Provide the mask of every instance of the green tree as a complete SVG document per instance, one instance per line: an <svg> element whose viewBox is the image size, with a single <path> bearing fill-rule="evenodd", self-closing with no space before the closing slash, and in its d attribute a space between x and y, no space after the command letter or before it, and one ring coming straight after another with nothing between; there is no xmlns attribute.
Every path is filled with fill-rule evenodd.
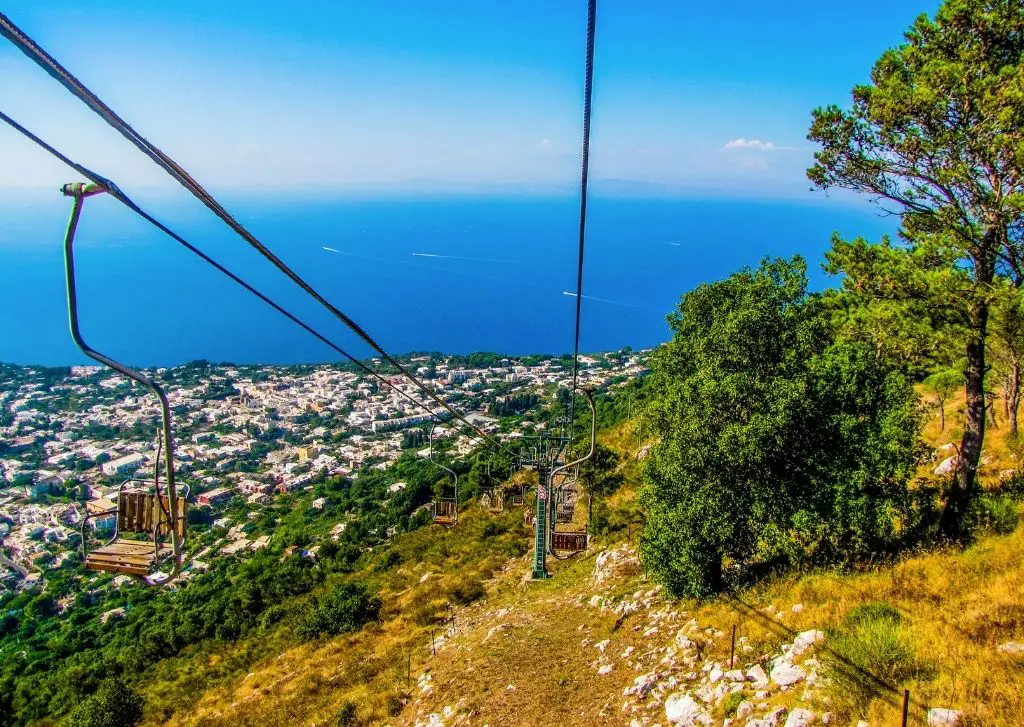
<svg viewBox="0 0 1024 727"><path fill-rule="evenodd" d="M963 386L964 378L962 373L954 369L945 369L932 374L924 380L923 384L927 392L933 396L935 405L940 416L940 431L944 431L945 421L945 408L949 400L955 392Z"/></svg>
<svg viewBox="0 0 1024 727"><path fill-rule="evenodd" d="M142 719L144 700L121 680L106 680L94 694L87 698L71 712L65 722L68 727L132 727Z"/></svg>
<svg viewBox="0 0 1024 727"><path fill-rule="evenodd" d="M984 439L986 405L984 377L991 288L1002 275L1018 287L1024 279L1024 156L1021 152L1024 105L1024 5L1006 0L946 0L932 19L922 14L907 32L905 44L885 52L873 67L870 83L854 87L852 108L844 110L834 105L815 109L808 138L821 146L808 178L820 188L838 187L863 193L901 215L906 266L918 282L927 281L935 256L945 257L951 277L965 279L954 301L963 308L967 331L965 350L966 419L955 476L946 494L941 526L946 535L962 540L968 533L968 514L977 489L975 475ZM883 269L874 269L869 276L876 298L899 298L906 296L907 286ZM939 308L950 306L951 299L931 297L938 287L929 283L917 289Z"/></svg>
<svg viewBox="0 0 1024 727"><path fill-rule="evenodd" d="M329 591L323 599L315 600L299 628L300 635L304 638L313 638L323 635L336 635L356 630L365 624L378 619L382 603L379 597L370 593L363 583L349 581L343 583Z"/></svg>
<svg viewBox="0 0 1024 727"><path fill-rule="evenodd" d="M907 507L907 483L913 471L920 424L913 387L868 344L837 340L820 297L807 294L804 261L764 261L758 270L743 270L722 281L699 287L684 296L677 311L668 317L674 337L651 356L650 392L658 392L647 405L647 418L657 438L645 469L641 500L647 515L642 541L643 557L650 570L676 595L707 596L725 587L724 560L743 566L780 559L827 561L893 548L902 536L896 524Z"/></svg>
<svg viewBox="0 0 1024 727"><path fill-rule="evenodd" d="M610 449L598 443L595 447L594 456L579 466L579 480L587 494L601 496L613 493L622 483L624 478L617 470L619 459L618 455Z"/></svg>
<svg viewBox="0 0 1024 727"><path fill-rule="evenodd" d="M1004 413L1009 424L1009 432L1015 435L1018 431L1018 416L1021 393L1021 368L1024 363L1024 306L1020 290L1009 286L1003 286L993 303L991 324L990 347L994 373L999 381L1003 393Z"/></svg>

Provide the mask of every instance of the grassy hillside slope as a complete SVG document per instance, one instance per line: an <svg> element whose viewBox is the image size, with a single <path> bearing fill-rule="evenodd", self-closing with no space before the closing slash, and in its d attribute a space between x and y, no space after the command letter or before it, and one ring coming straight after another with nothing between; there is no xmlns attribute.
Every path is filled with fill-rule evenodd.
<svg viewBox="0 0 1024 727"><path fill-rule="evenodd" d="M147 714L147 724L226 725L527 725L666 725L666 713L692 702L717 725L740 714L734 724L780 715L781 708L831 714L832 724L898 725L904 687L911 691L911 724L925 724L929 707L962 710L965 725L1024 725L1024 656L999 651L999 644L1024 641L1024 528L1007 535L984 535L968 551L929 551L855 573L819 572L781 576L708 604L666 600L646 578L637 557L634 526L597 539L587 555L553 563L551 581L528 582L530 530L522 525L522 510L510 510L498 516L471 508L454 531L431 527L400 536L359 574L379 590L385 605L382 621L356 633L274 651L272 644L238 645L213 655L189 685L149 681L148 696L165 705L176 693L202 693L170 714ZM630 423L603 434L603 443L623 454L626 485L603 506L612 526L636 522L637 439ZM991 484L1017 461L1001 429L992 431L985 480ZM960 402L950 403L944 433L932 421L925 432L933 447L956 440ZM243 674L229 666L253 647L266 654ZM764 684L748 680L745 673L759 665L771 678ZM737 639L732 673L728 664L733 626ZM798 680L782 688L790 664Z"/></svg>

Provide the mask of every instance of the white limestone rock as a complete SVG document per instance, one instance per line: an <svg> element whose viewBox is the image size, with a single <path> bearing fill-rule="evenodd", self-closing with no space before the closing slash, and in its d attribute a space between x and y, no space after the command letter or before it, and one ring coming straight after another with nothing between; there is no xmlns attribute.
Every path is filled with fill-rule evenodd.
<svg viewBox="0 0 1024 727"><path fill-rule="evenodd" d="M656 672L650 672L650 673L642 675L634 679L633 686L626 688L623 693L624 696L634 696L638 699L645 699L658 682L658 676Z"/></svg>
<svg viewBox="0 0 1024 727"><path fill-rule="evenodd" d="M744 699L737 707L736 712L736 719L742 719L748 716L752 712L754 707L752 703Z"/></svg>
<svg viewBox="0 0 1024 727"><path fill-rule="evenodd" d="M779 657L773 664L771 672L771 680L781 687L788 687L800 682L806 678L806 673L804 669L791 663L788 659Z"/></svg>
<svg viewBox="0 0 1024 727"><path fill-rule="evenodd" d="M802 708L796 708L787 717L784 727L809 727L814 723L816 716L814 712L810 710Z"/></svg>
<svg viewBox="0 0 1024 727"><path fill-rule="evenodd" d="M714 690L707 685L696 690L695 696L703 702L707 704L713 703L715 696Z"/></svg>
<svg viewBox="0 0 1024 727"><path fill-rule="evenodd" d="M495 633L508 629L509 627L508 623L503 623L490 628L482 642L485 643L493 637Z"/></svg>
<svg viewBox="0 0 1024 727"><path fill-rule="evenodd" d="M607 674L611 672L613 668L612 664L608 664L601 666L598 670L598 674L602 676Z"/></svg>
<svg viewBox="0 0 1024 727"><path fill-rule="evenodd" d="M769 685L769 679L763 668L758 663L748 669L746 673L747 679L752 682L755 689L763 689Z"/></svg>
<svg viewBox="0 0 1024 727"><path fill-rule="evenodd" d="M956 466L957 460L958 458L956 454L945 459L933 470L933 474L938 475L945 475L951 473Z"/></svg>
<svg viewBox="0 0 1024 727"><path fill-rule="evenodd" d="M1000 653L1016 656L1024 656L1024 643L1011 641L999 645L997 648Z"/></svg>
<svg viewBox="0 0 1024 727"><path fill-rule="evenodd" d="M705 723L708 717L704 709L697 704L689 694L675 692L666 699L664 705L666 717L670 723L679 727L693 727L700 723Z"/></svg>
<svg viewBox="0 0 1024 727"><path fill-rule="evenodd" d="M791 657L802 654L812 647L823 642L825 638L824 632L812 629L798 634L789 653Z"/></svg>
<svg viewBox="0 0 1024 727"><path fill-rule="evenodd" d="M962 713L956 710L944 708L930 708L927 714L927 721L928 727L957 727L962 724Z"/></svg>

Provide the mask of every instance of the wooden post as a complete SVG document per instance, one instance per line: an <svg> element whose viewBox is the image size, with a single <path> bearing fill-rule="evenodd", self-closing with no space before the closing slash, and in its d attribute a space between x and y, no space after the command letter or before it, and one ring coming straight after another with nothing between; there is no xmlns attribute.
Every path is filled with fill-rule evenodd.
<svg viewBox="0 0 1024 727"><path fill-rule="evenodd" d="M910 696L909 689L905 689L904 691L902 713L902 727L907 727L908 722L909 708L909 700Z"/></svg>
<svg viewBox="0 0 1024 727"><path fill-rule="evenodd" d="M431 633L431 642L432 656L436 656L435 639L435 632L432 628Z"/></svg>
<svg viewBox="0 0 1024 727"><path fill-rule="evenodd" d="M732 627L731 640L730 657L729 662L730 670L734 665L735 644L736 638L736 627L735 623Z"/></svg>

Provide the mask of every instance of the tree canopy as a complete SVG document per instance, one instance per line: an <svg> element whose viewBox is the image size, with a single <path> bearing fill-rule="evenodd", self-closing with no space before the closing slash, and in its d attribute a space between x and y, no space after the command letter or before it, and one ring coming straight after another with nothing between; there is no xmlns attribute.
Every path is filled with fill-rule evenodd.
<svg viewBox="0 0 1024 727"><path fill-rule="evenodd" d="M913 388L902 374L865 343L838 340L820 296L808 294L804 261L796 259L765 261L757 270L743 270L722 281L701 286L684 296L677 311L668 317L674 337L652 356L651 387L660 394L649 402L647 414L657 439L647 466L641 498L648 515L642 543L645 563L674 593L705 597L726 587L725 560L739 566L783 560L833 561L888 549L898 543L912 519L907 484L914 469L920 423Z"/></svg>
<svg viewBox="0 0 1024 727"><path fill-rule="evenodd" d="M945 0L933 19L922 14L905 34L906 43L885 52L872 68L870 83L853 87L851 108L829 106L815 109L808 138L821 146L808 178L822 189L837 187L865 194L901 217L902 248L837 242L830 263L833 271L846 274L853 288L876 300L900 300L944 317L951 313L964 327L966 418L955 475L946 494L942 523L944 534L960 540L967 536L969 511L976 494L976 473L985 434L985 358L991 296L1001 277L1018 288L1024 280L1024 5L1004 0Z"/></svg>

